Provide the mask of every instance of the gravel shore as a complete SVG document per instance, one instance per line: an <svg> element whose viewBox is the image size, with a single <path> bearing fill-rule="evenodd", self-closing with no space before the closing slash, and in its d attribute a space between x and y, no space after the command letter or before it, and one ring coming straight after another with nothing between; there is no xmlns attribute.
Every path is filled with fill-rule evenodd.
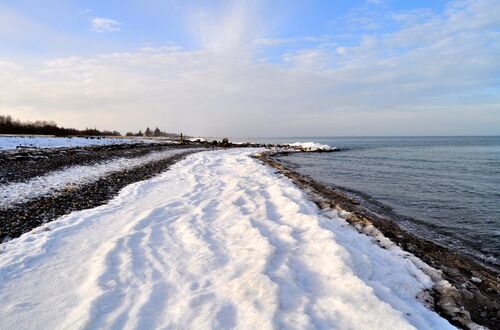
<svg viewBox="0 0 500 330"><path fill-rule="evenodd" d="M133 158L143 156L152 152L181 147L176 144L164 144L160 143L154 144L136 143L138 144L124 144L100 146L71 148L41 149L31 149L25 148L18 150L0 153L0 184L4 184L8 182L19 182L54 171L76 165L92 165L115 158ZM191 146L181 146L188 149Z"/></svg>
<svg viewBox="0 0 500 330"><path fill-rule="evenodd" d="M40 197L24 203L0 208L0 242L7 238L15 238L43 224L71 212L95 207L104 204L114 197L122 188L132 183L148 179L153 177L168 169L171 165L190 154L199 151L184 146L186 151L174 156L149 163L145 165L113 173L90 183L65 189L55 194ZM81 148L75 148L60 150L46 150L24 151L19 153L1 154L0 171L3 183L23 181L53 171L77 165L88 165L95 164L117 157L133 158L143 156L152 152L171 149L180 147L169 145L118 145L101 147Z"/></svg>

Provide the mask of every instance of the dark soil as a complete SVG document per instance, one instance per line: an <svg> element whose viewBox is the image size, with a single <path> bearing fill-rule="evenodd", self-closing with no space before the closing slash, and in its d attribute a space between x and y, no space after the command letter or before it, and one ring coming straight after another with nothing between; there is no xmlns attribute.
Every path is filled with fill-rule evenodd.
<svg viewBox="0 0 500 330"><path fill-rule="evenodd" d="M445 290L434 288L434 309L453 324L462 328L469 328L474 327L474 323L494 329L500 329L500 270L463 254L433 242L417 236L403 229L393 220L372 212L357 201L346 194L330 186L318 182L309 177L304 176L292 170L284 163L271 157L277 153L265 153L256 158L271 166L290 179L298 186L305 190L313 201L322 209L340 209L352 213L346 220L353 225L373 225L387 237L400 246L403 250L408 251L436 269L442 271L442 277L453 285L452 290Z"/></svg>

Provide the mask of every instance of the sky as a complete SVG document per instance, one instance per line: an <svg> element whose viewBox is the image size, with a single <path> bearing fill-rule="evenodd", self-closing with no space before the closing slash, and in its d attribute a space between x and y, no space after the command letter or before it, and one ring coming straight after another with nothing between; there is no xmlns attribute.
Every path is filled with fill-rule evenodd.
<svg viewBox="0 0 500 330"><path fill-rule="evenodd" d="M500 0L400 0L272 0L211 1L135 0L14 0L0 0L0 114L9 114L22 120L55 120L60 126L80 128L93 127L124 132L143 130L147 126L193 135L242 137L277 136L500 135Z"/></svg>

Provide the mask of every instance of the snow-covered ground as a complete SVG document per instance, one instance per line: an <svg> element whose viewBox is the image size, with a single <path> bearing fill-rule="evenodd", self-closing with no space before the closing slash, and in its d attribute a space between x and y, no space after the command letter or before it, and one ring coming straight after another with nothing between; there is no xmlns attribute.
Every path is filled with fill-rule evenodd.
<svg viewBox="0 0 500 330"><path fill-rule="evenodd" d="M70 137L52 137L30 136L0 136L0 150L12 150L18 147L47 148L78 147L102 145L134 143L151 142L147 140L125 138L114 138L110 137L108 138L104 137L96 138Z"/></svg>
<svg viewBox="0 0 500 330"><path fill-rule="evenodd" d="M35 198L55 193L64 189L96 181L100 178L115 172L126 170L141 166L148 163L172 157L190 150L199 150L197 149L174 149L164 151L154 152L141 157L133 158L119 158L93 165L79 166L73 166L62 170L51 172L45 175L37 177L25 182L16 182L0 185L0 207L4 207L15 204L23 203Z"/></svg>
<svg viewBox="0 0 500 330"><path fill-rule="evenodd" d="M445 329L453 327L438 315L427 309L415 297L423 289L432 286L431 280L397 247L383 249L374 244L368 236L361 235L335 214L325 215L291 182L248 156L251 150L201 152L190 156L155 178L128 186L107 205L71 214L0 246L0 329L76 329L80 328L171 329L270 329L274 328L297 329L323 328L328 329Z"/></svg>

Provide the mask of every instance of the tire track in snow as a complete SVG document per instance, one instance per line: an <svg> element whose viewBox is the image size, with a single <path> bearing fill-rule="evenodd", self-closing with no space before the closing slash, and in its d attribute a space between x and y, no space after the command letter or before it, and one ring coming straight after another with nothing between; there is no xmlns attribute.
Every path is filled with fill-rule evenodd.
<svg viewBox="0 0 500 330"><path fill-rule="evenodd" d="M119 328L132 329L155 328L240 329L367 328L446 328L451 326L416 300L414 293L430 285L429 279L415 267L411 268L397 251L393 252L382 250L335 216L328 218L320 214L313 203L286 179L276 176L273 171L248 157L248 149L196 153L173 166L170 171L150 180L129 186L107 205L65 216L42 229L5 244L5 251L0 254L0 297L5 307L0 312L0 328L50 327L55 329L74 328ZM384 269L363 270L370 263ZM394 272L390 282L384 278L386 272Z"/></svg>

